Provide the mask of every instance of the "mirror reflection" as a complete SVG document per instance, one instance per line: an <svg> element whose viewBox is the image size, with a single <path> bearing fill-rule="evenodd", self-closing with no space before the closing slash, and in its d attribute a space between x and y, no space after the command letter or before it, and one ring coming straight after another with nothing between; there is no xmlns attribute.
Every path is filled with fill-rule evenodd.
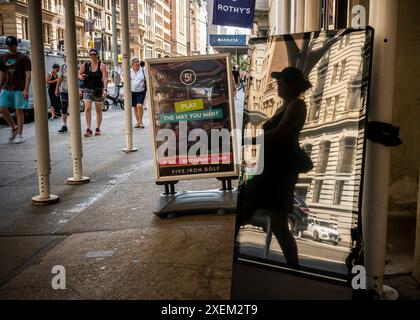
<svg viewBox="0 0 420 320"><path fill-rule="evenodd" d="M238 207L235 259L259 260L276 265L285 265L291 268L325 272L344 278L348 274L346 260L353 245L351 230L357 227L360 203L364 149L364 135L370 66L372 35L370 30L337 30L325 32L319 32L252 39L249 52L249 63L250 77L247 85L243 128L252 133L254 145L243 145L242 169ZM263 129L264 145L256 144Z"/></svg>

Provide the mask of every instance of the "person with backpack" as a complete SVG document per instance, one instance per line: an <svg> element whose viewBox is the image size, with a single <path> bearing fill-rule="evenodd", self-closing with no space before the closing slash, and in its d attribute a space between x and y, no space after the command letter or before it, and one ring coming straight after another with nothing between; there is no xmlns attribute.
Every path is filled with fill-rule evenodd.
<svg viewBox="0 0 420 320"><path fill-rule="evenodd" d="M55 91L55 96L60 97L61 103L62 122L63 122L62 128L57 132L61 133L66 133L68 130L67 124L68 108L69 101L68 94L67 68L67 64L65 62L61 67L59 76ZM64 61L66 61L65 55L64 57Z"/></svg>
<svg viewBox="0 0 420 320"><path fill-rule="evenodd" d="M0 111L10 128L9 142L19 144L25 141L22 134L24 123L24 110L29 108L29 89L31 81L31 61L28 56L18 51L19 42L15 36L8 36L5 41L8 51L4 54L0 56ZM11 116L8 108L14 108L17 116L17 125Z"/></svg>
<svg viewBox="0 0 420 320"><path fill-rule="evenodd" d="M90 61L81 65L79 72L79 80L83 80L83 99L85 107L86 126L87 126L84 136L89 137L93 136L93 131L91 130L92 114L92 104L95 103L96 113L96 121L97 123L95 131L95 135L98 136L102 134L100 129L102 121L102 106L103 102L106 98L108 90L107 89L108 78L106 65L99 60L99 54L98 50L91 48L89 52Z"/></svg>

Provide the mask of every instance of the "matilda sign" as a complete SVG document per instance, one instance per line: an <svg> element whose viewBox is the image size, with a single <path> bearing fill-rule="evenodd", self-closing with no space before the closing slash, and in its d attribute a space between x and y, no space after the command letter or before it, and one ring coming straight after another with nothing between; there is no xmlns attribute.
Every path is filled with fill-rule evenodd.
<svg viewBox="0 0 420 320"><path fill-rule="evenodd" d="M235 176L239 174L237 170L235 146L231 141L237 141L235 134L235 123L234 104L232 94L233 86L229 54L215 55L147 60L149 83L151 83L150 101L152 117L153 138L156 180L160 182L215 177L219 178Z"/></svg>
<svg viewBox="0 0 420 320"><path fill-rule="evenodd" d="M216 25L231 26L245 28L252 28L254 19L255 11L255 0L214 0L213 13L213 24Z"/></svg>

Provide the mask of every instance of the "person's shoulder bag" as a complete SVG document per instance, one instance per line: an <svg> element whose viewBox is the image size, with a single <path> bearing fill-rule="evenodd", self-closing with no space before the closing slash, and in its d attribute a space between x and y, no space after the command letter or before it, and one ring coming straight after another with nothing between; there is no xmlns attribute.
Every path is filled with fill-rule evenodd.
<svg viewBox="0 0 420 320"><path fill-rule="evenodd" d="M146 93L147 91L147 83L145 74L144 69L145 68L141 67L143 73L144 79L144 84Z"/></svg>

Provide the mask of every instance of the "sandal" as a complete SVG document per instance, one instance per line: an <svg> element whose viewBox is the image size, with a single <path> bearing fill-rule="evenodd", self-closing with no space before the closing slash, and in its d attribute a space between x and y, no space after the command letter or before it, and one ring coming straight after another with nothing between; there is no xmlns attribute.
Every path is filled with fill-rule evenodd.
<svg viewBox="0 0 420 320"><path fill-rule="evenodd" d="M140 123L139 126L139 128L144 129L144 127L143 123Z"/></svg>

